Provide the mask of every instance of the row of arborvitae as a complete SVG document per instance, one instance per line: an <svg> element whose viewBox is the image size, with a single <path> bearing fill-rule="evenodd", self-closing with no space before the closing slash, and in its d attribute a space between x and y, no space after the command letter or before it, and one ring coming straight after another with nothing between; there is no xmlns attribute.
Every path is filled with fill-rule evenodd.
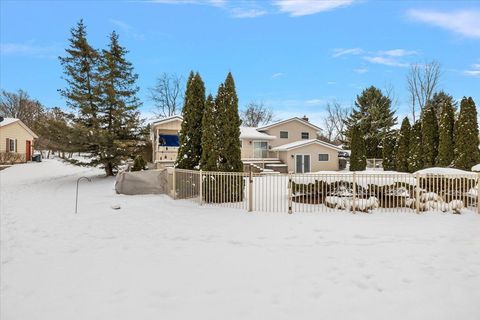
<svg viewBox="0 0 480 320"><path fill-rule="evenodd" d="M68 144L73 151L84 152L90 158L82 164L93 166L100 165L104 167L107 175L113 175L115 171L123 161L137 154L138 142L141 132L140 122L138 109L141 103L137 97L138 88L135 84L138 76L134 72L132 64L125 57L128 51L119 44L117 33L112 32L109 38L110 43L106 49L100 50L95 49L88 43L85 26L81 20L71 31L71 36L65 56L60 58L67 84L66 88L60 91L61 95L66 98L67 105L73 109L73 113L67 115L71 122L61 134L65 136L63 144Z"/></svg>
<svg viewBox="0 0 480 320"><path fill-rule="evenodd" d="M397 145L393 153L383 155L385 159L389 159L390 163L393 162L393 166L385 169L393 169L403 172L414 172L423 168L434 167L453 167L465 170L469 170L480 161L479 136L476 107L472 98L463 98L460 105L460 110L457 116L452 97L443 93L435 94L431 102L425 109L420 120L411 126L408 117L404 119L397 137Z"/></svg>
<svg viewBox="0 0 480 320"><path fill-rule="evenodd" d="M471 167L480 162L479 135L476 106L472 98L463 98L460 104L460 111L456 115L456 106L452 97L442 91L434 95L422 112L421 118L412 125L406 116L403 120L399 130L394 130L389 127L384 127L382 140L371 143L368 133L362 130L361 123L353 125L350 131L351 141L350 146L351 152L350 171L366 170L366 158L378 158L378 152L372 153L367 150L374 148L380 148L384 170L394 170L402 172L414 172L421 169L437 166L442 167L453 167L471 171Z"/></svg>
<svg viewBox="0 0 480 320"><path fill-rule="evenodd" d="M240 120L238 112L238 99L232 74L228 73L225 82L220 85L215 99L210 93L205 99L205 89L204 84L199 74L191 72L187 84L183 113L183 121L179 137L180 141L180 147L178 153L176 167L183 169L201 169L207 171L232 172L243 172L243 164L241 160L240 141ZM211 179L206 179L204 185L204 200L208 202L218 201L227 202L241 201L242 197L243 180L237 176L231 176L227 179L216 179L213 175Z"/></svg>

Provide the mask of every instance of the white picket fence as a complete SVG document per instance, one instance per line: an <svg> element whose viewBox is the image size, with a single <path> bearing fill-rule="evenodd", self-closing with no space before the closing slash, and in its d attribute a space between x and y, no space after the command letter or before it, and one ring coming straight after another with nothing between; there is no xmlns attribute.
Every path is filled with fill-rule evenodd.
<svg viewBox="0 0 480 320"><path fill-rule="evenodd" d="M261 212L324 212L342 210L355 212L396 211L410 211L419 213L427 211L458 212L462 210L471 210L480 213L479 203L480 199L479 187L480 175L475 173L468 174L426 175L404 173L362 172L315 173L299 174L264 174L228 172L210 172L170 168L169 173L169 184L170 196L175 199L190 199L206 206L228 207Z"/></svg>

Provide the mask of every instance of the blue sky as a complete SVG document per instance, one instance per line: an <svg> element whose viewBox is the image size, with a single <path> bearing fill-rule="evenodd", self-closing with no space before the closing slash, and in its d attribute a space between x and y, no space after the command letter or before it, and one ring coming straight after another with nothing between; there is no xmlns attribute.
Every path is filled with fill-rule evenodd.
<svg viewBox="0 0 480 320"><path fill-rule="evenodd" d="M146 116L153 105L148 99L148 88L154 85L156 77L163 72L174 73L187 76L190 70L199 70L209 91L214 94L228 72L232 72L235 78L241 107L251 101L262 101L281 117L306 115L320 125L327 102L335 100L350 107L358 93L367 86L393 87L398 101L396 107L401 117L409 112L405 78L410 63L422 63L435 59L442 65L441 88L457 98L471 95L480 106L480 1L362 1L344 0L332 1L298 0L256 1L222 0L161 0L154 1L0 1L0 87L10 91L24 89L47 106L65 106L64 102L57 92L64 84L58 58L66 47L70 29L82 17L87 25L89 40L94 47L101 48L106 47L108 34L113 30L119 31L121 43L129 49L129 57L139 75L140 97L144 103L142 110Z"/></svg>

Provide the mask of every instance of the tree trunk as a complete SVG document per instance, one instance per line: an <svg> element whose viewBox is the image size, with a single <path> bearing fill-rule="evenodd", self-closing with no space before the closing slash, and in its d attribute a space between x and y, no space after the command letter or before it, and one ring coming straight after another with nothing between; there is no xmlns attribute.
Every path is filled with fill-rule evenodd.
<svg viewBox="0 0 480 320"><path fill-rule="evenodd" d="M114 176L113 169L113 165L109 162L105 164L105 168L106 176Z"/></svg>

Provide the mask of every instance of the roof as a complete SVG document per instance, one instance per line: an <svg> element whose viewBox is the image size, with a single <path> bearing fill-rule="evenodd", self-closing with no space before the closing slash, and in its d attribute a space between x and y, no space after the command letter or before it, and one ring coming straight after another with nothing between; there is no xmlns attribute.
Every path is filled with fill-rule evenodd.
<svg viewBox="0 0 480 320"><path fill-rule="evenodd" d="M183 117L178 115L176 115L168 117L153 121L151 124L154 125L162 123L172 122L170 121L178 120L183 121Z"/></svg>
<svg viewBox="0 0 480 320"><path fill-rule="evenodd" d="M29 128L19 119L17 118L4 118L3 121L0 122L0 127L4 127L13 123L17 123L18 122L20 126L24 128L29 134L35 138L38 138L38 136Z"/></svg>
<svg viewBox="0 0 480 320"><path fill-rule="evenodd" d="M294 118L291 118L273 123L262 127L257 128L257 130L261 130L260 131L269 129L270 128L286 123L293 121L297 121L316 130L318 132L323 130L321 128L316 126L309 122L297 117L292 117Z"/></svg>
<svg viewBox="0 0 480 320"><path fill-rule="evenodd" d="M20 120L16 118L4 118L4 120L0 122L0 126L4 126L15 122Z"/></svg>
<svg viewBox="0 0 480 320"><path fill-rule="evenodd" d="M470 169L473 171L478 172L480 171L480 164L478 164L474 166Z"/></svg>
<svg viewBox="0 0 480 320"><path fill-rule="evenodd" d="M275 147L270 150L271 151L286 151L306 146L312 144L316 144L321 145L325 147L333 149L337 151L343 151L343 150L334 145L327 143L317 139L309 139L307 140L301 140L286 144Z"/></svg>
<svg viewBox="0 0 480 320"><path fill-rule="evenodd" d="M276 139L276 137L257 131L257 128L253 127L240 127L240 139L264 140L271 140Z"/></svg>

